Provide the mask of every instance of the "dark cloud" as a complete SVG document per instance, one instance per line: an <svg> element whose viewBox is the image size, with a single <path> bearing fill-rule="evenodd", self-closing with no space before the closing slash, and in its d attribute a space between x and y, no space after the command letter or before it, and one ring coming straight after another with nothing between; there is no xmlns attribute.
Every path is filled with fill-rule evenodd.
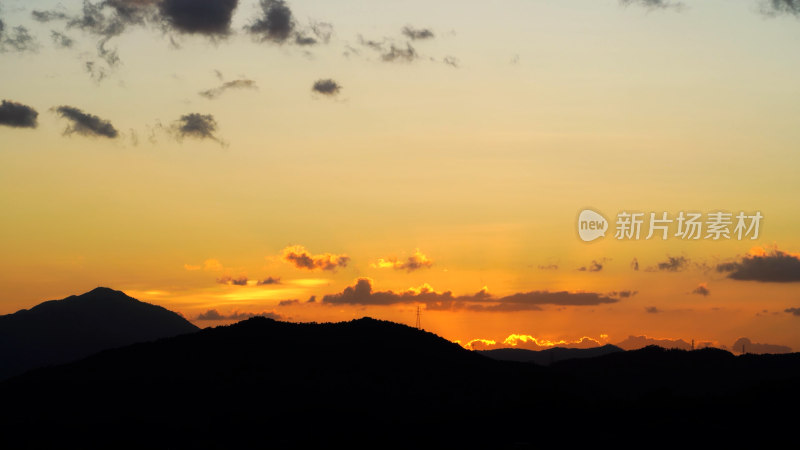
<svg viewBox="0 0 800 450"><path fill-rule="evenodd" d="M636 295L639 291L631 290L625 290L621 291L613 291L608 294L609 296L614 297L625 298L629 298Z"/></svg>
<svg viewBox="0 0 800 450"><path fill-rule="evenodd" d="M316 45L317 43L317 39L299 34L295 37L295 43L298 45L303 46L307 46Z"/></svg>
<svg viewBox="0 0 800 450"><path fill-rule="evenodd" d="M248 89L257 90L258 88L254 80L244 79L239 79L226 82L215 88L199 92L200 96L210 99L214 99L221 95L226 91L232 89Z"/></svg>
<svg viewBox="0 0 800 450"><path fill-rule="evenodd" d="M733 344L732 349L736 352L740 353L759 354L776 354L791 353L792 349L787 346L771 344L754 343L747 337L740 338Z"/></svg>
<svg viewBox="0 0 800 450"><path fill-rule="evenodd" d="M282 284L280 278L278 277L272 277L270 276L265 279L261 280L258 281L258 285L273 285Z"/></svg>
<svg viewBox="0 0 800 450"><path fill-rule="evenodd" d="M590 265L581 267L578 269L579 271L598 272L603 270L604 264L606 262L606 258L604 258L599 261L593 260L592 261Z"/></svg>
<svg viewBox="0 0 800 450"><path fill-rule="evenodd" d="M315 303L316 301L316 297L317 296L313 295L307 300L307 303Z"/></svg>
<svg viewBox="0 0 800 450"><path fill-rule="evenodd" d="M68 36L62 33L55 30L51 30L51 38L56 47L63 48L70 48L74 45L74 40Z"/></svg>
<svg viewBox="0 0 800 450"><path fill-rule="evenodd" d="M69 135L75 133L86 136L95 136L111 138L117 138L119 133L109 121L101 119L97 116L86 113L77 108L69 106L58 106L55 111L61 116L71 122L65 130L64 134Z"/></svg>
<svg viewBox="0 0 800 450"><path fill-rule="evenodd" d="M503 297L494 297L484 290L474 294L456 297L449 291L440 293L435 291L428 285L398 293L390 291L374 291L371 280L367 278L359 278L353 286L348 286L340 293L323 296L322 303L330 304L369 305L387 305L409 303L423 303L430 310L466 310L496 312L529 311L540 310L542 305L577 306L593 306L618 302L619 300L606 295L588 292L571 293L564 291L559 292L535 291L515 294Z"/></svg>
<svg viewBox="0 0 800 450"><path fill-rule="evenodd" d="M238 0L162 0L159 5L159 9L162 18L170 28L178 32L188 34L198 34L210 36L227 36L230 32L231 19L234 11L238 5Z"/></svg>
<svg viewBox="0 0 800 450"><path fill-rule="evenodd" d="M789 313L796 316L800 316L800 308L788 308L784 310L784 312Z"/></svg>
<svg viewBox="0 0 800 450"><path fill-rule="evenodd" d="M705 283L702 283L696 287L696 288L690 293L699 295L706 296L710 295L710 291Z"/></svg>
<svg viewBox="0 0 800 450"><path fill-rule="evenodd" d="M0 52L10 51L21 52L34 51L38 50L38 44L35 38L30 33L26 27L22 26L17 26L12 28L10 33L6 33L0 32Z"/></svg>
<svg viewBox="0 0 800 450"><path fill-rule="evenodd" d="M762 2L762 11L768 15L787 14L798 16L800 16L800 1L796 0L766 0Z"/></svg>
<svg viewBox="0 0 800 450"><path fill-rule="evenodd" d="M217 128L217 123L212 115L205 115L197 113L182 115L180 119L173 123L172 128L179 140L188 137L199 139L210 139L222 143L222 141L215 135Z"/></svg>
<svg viewBox="0 0 800 450"><path fill-rule="evenodd" d="M633 259L630 264L632 270L637 271L639 270L639 263L637 258L633 258Z"/></svg>
<svg viewBox="0 0 800 450"><path fill-rule="evenodd" d="M680 9L684 6L682 2L678 2L669 0L620 0L620 2L623 6L627 6L632 5L641 6L650 9L670 9L668 8Z"/></svg>
<svg viewBox="0 0 800 450"><path fill-rule="evenodd" d="M258 316L270 318L276 320L282 320L282 315L275 313L266 311L258 313L233 311L233 312L227 315L220 314L216 309L211 309L206 312L199 314L195 320L216 321L239 320L243 320Z"/></svg>
<svg viewBox="0 0 800 450"><path fill-rule="evenodd" d="M227 285L246 286L248 282L248 278L245 276L234 277L230 276L224 276L217 279L217 283Z"/></svg>
<svg viewBox="0 0 800 450"><path fill-rule="evenodd" d="M70 17L64 12L62 11L47 11L33 10L31 14L32 14L33 19L44 24L51 21L66 20Z"/></svg>
<svg viewBox="0 0 800 450"><path fill-rule="evenodd" d="M293 34L296 24L291 9L287 6L283 0L260 0L261 16L256 19L253 23L246 27L246 31L257 37L261 41L270 41L278 43L283 43Z"/></svg>
<svg viewBox="0 0 800 450"><path fill-rule="evenodd" d="M767 253L756 255L748 255L744 257L739 261L719 264L715 269L719 272L729 272L728 278L739 280L744 280L766 282L800 282L800 256L775 249L771 253Z"/></svg>
<svg viewBox="0 0 800 450"><path fill-rule="evenodd" d="M647 313L656 314L663 312L657 308L658 307L652 306L650 307L646 307L645 310Z"/></svg>
<svg viewBox="0 0 800 450"><path fill-rule="evenodd" d="M339 93L342 88L337 82L331 79L322 79L315 81L312 87L312 91L321 94L329 96L333 96Z"/></svg>
<svg viewBox="0 0 800 450"><path fill-rule="evenodd" d="M328 253L317 255L313 255L302 246L297 246L287 247L283 252L283 259L300 269L314 270L317 269L331 271L335 271L336 269L346 267L350 259L347 255L337 255Z"/></svg>
<svg viewBox="0 0 800 450"><path fill-rule="evenodd" d="M538 268L540 270L558 270L559 268L559 266L555 264L551 264L547 265L539 265Z"/></svg>
<svg viewBox="0 0 800 450"><path fill-rule="evenodd" d="M401 61L409 62L415 60L418 56L416 50L412 47L410 43L407 43L405 48L397 47L393 44L391 44L389 49L381 55L381 59L386 62L390 62Z"/></svg>
<svg viewBox="0 0 800 450"><path fill-rule="evenodd" d="M647 271L657 271L678 272L683 270L687 267L689 263L689 259L683 256L675 257L667 256L667 260L656 264L656 266L646 268Z"/></svg>
<svg viewBox="0 0 800 450"><path fill-rule="evenodd" d="M37 128L37 122L38 112L32 107L11 101L3 100L0 106L0 125L22 128Z"/></svg>
<svg viewBox="0 0 800 450"><path fill-rule="evenodd" d="M283 300L279 302L278 306L288 306L295 305L299 303L299 300L295 299L291 299L293 300Z"/></svg>
<svg viewBox="0 0 800 450"><path fill-rule="evenodd" d="M417 29L407 26L402 29L402 34L409 38L413 40L419 40L430 39L434 38L434 34L431 30L427 29Z"/></svg>

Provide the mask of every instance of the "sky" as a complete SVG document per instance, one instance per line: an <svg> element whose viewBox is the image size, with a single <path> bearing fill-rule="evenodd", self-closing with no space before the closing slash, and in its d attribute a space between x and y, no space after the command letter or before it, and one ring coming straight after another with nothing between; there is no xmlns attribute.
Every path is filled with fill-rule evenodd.
<svg viewBox="0 0 800 450"><path fill-rule="evenodd" d="M0 15L0 315L104 285L178 312L202 327L231 323L258 313L289 321L339 321L368 316L414 325L419 305L422 327L470 348L582 346L646 339L686 341L738 350L736 340L800 350L800 214L797 208L800 120L800 5L790 0L709 0L701 2L658 0L342 1L156 0L41 1L1 0ZM729 237L689 239L676 235L679 215L696 212L706 228L714 212L730 214ZM605 235L586 243L578 232L580 212L590 208L608 222ZM641 238L615 237L621 213L643 213ZM659 231L647 240L650 212L672 221L665 240ZM760 225L739 239L734 231L739 213Z"/></svg>

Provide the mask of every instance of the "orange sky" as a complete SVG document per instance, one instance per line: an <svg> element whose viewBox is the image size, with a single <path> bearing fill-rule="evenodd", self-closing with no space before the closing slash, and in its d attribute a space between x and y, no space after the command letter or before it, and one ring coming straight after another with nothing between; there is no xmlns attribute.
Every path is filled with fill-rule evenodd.
<svg viewBox="0 0 800 450"><path fill-rule="evenodd" d="M799 22L792 13L764 10L757 0L716 1L661 8L646 2L589 1L431 2L342 1L333 5L291 0L292 26L284 40L250 31L263 12L255 1L242 1L214 34L179 27L150 9L141 24L126 24L120 34L78 25L81 1L3 2L0 17L6 28L0 39L0 98L36 110L36 127L0 123L0 315L104 285L171 309L207 327L261 312L296 321L338 321L367 315L413 325L420 304L424 328L465 344L478 338L503 343L511 334L555 342L588 339L616 344L633 334L730 346L740 337L800 349L800 235L800 214L796 206L800 104ZM688 240L618 240L612 234L620 211L668 213L729 211L764 215L758 239ZM604 214L613 231L593 243L578 239L577 214L587 207ZM61 11L68 19L37 22L31 11ZM331 79L340 88L330 92L313 91L316 82ZM103 135L89 116L114 126L116 137ZM73 40L69 47L52 38L54 30ZM211 310L228 320L197 320ZM18 27L24 26L33 39L22 45ZM189 127L188 116L201 121L202 133ZM88 116L70 116L62 106L75 107ZM299 37L315 37L315 45L300 45ZM111 21L116 11L106 6L100 11Z"/></svg>

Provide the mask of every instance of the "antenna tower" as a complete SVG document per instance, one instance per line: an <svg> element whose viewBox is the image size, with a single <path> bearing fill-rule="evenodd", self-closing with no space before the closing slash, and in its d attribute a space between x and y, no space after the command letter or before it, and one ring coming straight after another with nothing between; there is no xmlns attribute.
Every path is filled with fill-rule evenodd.
<svg viewBox="0 0 800 450"><path fill-rule="evenodd" d="M416 317L416 328L420 330L421 330L421 307L419 306L417 306Z"/></svg>

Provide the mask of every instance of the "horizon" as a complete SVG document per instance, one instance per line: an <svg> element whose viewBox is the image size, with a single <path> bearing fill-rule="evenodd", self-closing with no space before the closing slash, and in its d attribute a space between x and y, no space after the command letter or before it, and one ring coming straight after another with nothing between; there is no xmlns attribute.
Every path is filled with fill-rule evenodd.
<svg viewBox="0 0 800 450"><path fill-rule="evenodd" d="M236 0L188 13L174 0L102 2L0 0L0 248L0 316L104 286L178 313L201 328L261 315L292 322L339 322L367 316L413 326L420 306L422 328L471 350L617 344L634 337L732 350L740 337L764 348L800 350L800 211L796 206L800 58L791 42L800 42L800 8L793 2L752 0L689 2L662 0L455 2L344 0L333 5L305 0ZM680 234L679 218L697 213L704 228L697 239ZM713 235L714 213L730 214L727 234ZM639 212L643 221L639 239L622 224ZM652 222L666 216L666 235Z"/></svg>

